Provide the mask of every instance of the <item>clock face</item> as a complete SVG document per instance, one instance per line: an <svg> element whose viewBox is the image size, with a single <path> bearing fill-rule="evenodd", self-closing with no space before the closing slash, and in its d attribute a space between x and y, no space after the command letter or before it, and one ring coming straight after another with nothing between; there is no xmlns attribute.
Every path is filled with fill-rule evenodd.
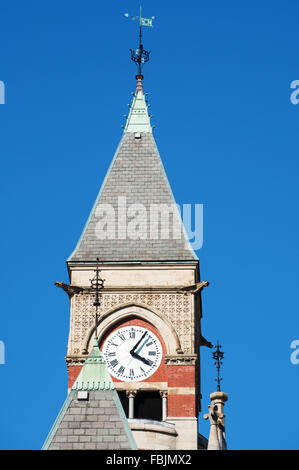
<svg viewBox="0 0 299 470"><path fill-rule="evenodd" d="M111 334L104 343L102 351L110 374L117 379L128 382L141 381L151 376L158 368L161 362L162 356L162 347L160 342L156 335L149 330L138 326L126 326L118 329Z"/></svg>

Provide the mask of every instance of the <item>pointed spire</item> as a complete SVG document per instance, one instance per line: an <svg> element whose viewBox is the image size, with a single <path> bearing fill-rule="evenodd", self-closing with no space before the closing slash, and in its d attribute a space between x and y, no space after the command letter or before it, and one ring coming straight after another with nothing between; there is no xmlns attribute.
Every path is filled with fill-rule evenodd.
<svg viewBox="0 0 299 470"><path fill-rule="evenodd" d="M92 350L89 356L85 362L72 388L72 389L77 390L112 390L115 388L110 375L107 369L105 360L100 350L98 344L98 340L96 336L94 339L94 345Z"/></svg>
<svg viewBox="0 0 299 470"><path fill-rule="evenodd" d="M144 75L136 75L137 82L136 87L136 95L139 91L143 93L141 94L145 94L143 92L143 83L142 81L144 77L142 76Z"/></svg>
<svg viewBox="0 0 299 470"><path fill-rule="evenodd" d="M152 133L152 127L150 122L150 118L148 112L148 107L146 102L145 95L143 89L143 75L137 75L136 77L137 81L136 86L136 91L134 95L132 103L130 106L130 111L124 131L126 133Z"/></svg>

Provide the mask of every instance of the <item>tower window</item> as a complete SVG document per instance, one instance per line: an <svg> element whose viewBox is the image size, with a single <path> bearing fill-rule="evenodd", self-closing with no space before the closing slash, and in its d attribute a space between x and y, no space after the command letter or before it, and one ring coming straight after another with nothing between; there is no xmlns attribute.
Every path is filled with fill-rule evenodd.
<svg viewBox="0 0 299 470"><path fill-rule="evenodd" d="M123 407L126 417L128 417L129 411L129 400L127 396L126 395L126 391L118 391L119 398Z"/></svg>
<svg viewBox="0 0 299 470"><path fill-rule="evenodd" d="M151 391L138 391L134 397L134 412L132 416L135 419L146 419L159 421L163 421L162 412L162 399L159 392ZM129 418L129 399L127 395L126 391L118 391L118 395L124 410L126 417Z"/></svg>
<svg viewBox="0 0 299 470"><path fill-rule="evenodd" d="M149 391L139 391L136 396L134 400L134 418L139 419L149 419L153 420L162 421L162 400L159 392Z"/></svg>

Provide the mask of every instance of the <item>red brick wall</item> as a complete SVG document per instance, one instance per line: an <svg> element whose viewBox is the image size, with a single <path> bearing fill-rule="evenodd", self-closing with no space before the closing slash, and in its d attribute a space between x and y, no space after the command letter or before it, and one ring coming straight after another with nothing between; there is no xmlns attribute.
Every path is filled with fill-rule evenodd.
<svg viewBox="0 0 299 470"><path fill-rule="evenodd" d="M195 395L188 394L184 394L176 395L168 394L168 416L173 417L195 417Z"/></svg>
<svg viewBox="0 0 299 470"><path fill-rule="evenodd" d="M78 376L82 366L78 366L74 365L68 367L68 388L71 388L73 385L77 377Z"/></svg>

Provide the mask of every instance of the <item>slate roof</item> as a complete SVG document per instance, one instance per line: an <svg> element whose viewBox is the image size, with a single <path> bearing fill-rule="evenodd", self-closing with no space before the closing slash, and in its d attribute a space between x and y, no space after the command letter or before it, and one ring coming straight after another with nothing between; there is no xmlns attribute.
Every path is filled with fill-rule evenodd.
<svg viewBox="0 0 299 470"><path fill-rule="evenodd" d="M84 364L77 379L64 404L43 446L42 450L73 450L78 449L93 450L104 449L125 450L136 450L137 447L117 393L106 367L105 361L96 343L89 357ZM79 394L83 392L87 395L87 399L82 399Z"/></svg>
<svg viewBox="0 0 299 470"><path fill-rule="evenodd" d="M198 260L189 242L184 230L179 213L175 211L174 220L179 227L180 239L177 234L173 240L172 219L170 214L169 234L168 238L162 239L159 225L157 238L153 238L150 228L150 210L155 211L160 204L173 209L175 202L151 128L145 99L142 88L139 83L132 105L124 133L79 241L74 251L69 258L67 262L83 262L93 261L97 258L104 262L116 262L185 261L193 261ZM134 204L141 204L146 210L143 215L139 214L142 239L134 239L135 235L128 231L125 236L124 227L130 228L129 222L131 218L127 216L127 223L121 220L125 211L120 207L126 197L126 210L130 209L134 218ZM107 239L103 239L103 235L99 235L99 228L103 220L103 204L108 204L113 208L115 217L115 229L113 234L113 225L109 224L112 231Z"/></svg>

